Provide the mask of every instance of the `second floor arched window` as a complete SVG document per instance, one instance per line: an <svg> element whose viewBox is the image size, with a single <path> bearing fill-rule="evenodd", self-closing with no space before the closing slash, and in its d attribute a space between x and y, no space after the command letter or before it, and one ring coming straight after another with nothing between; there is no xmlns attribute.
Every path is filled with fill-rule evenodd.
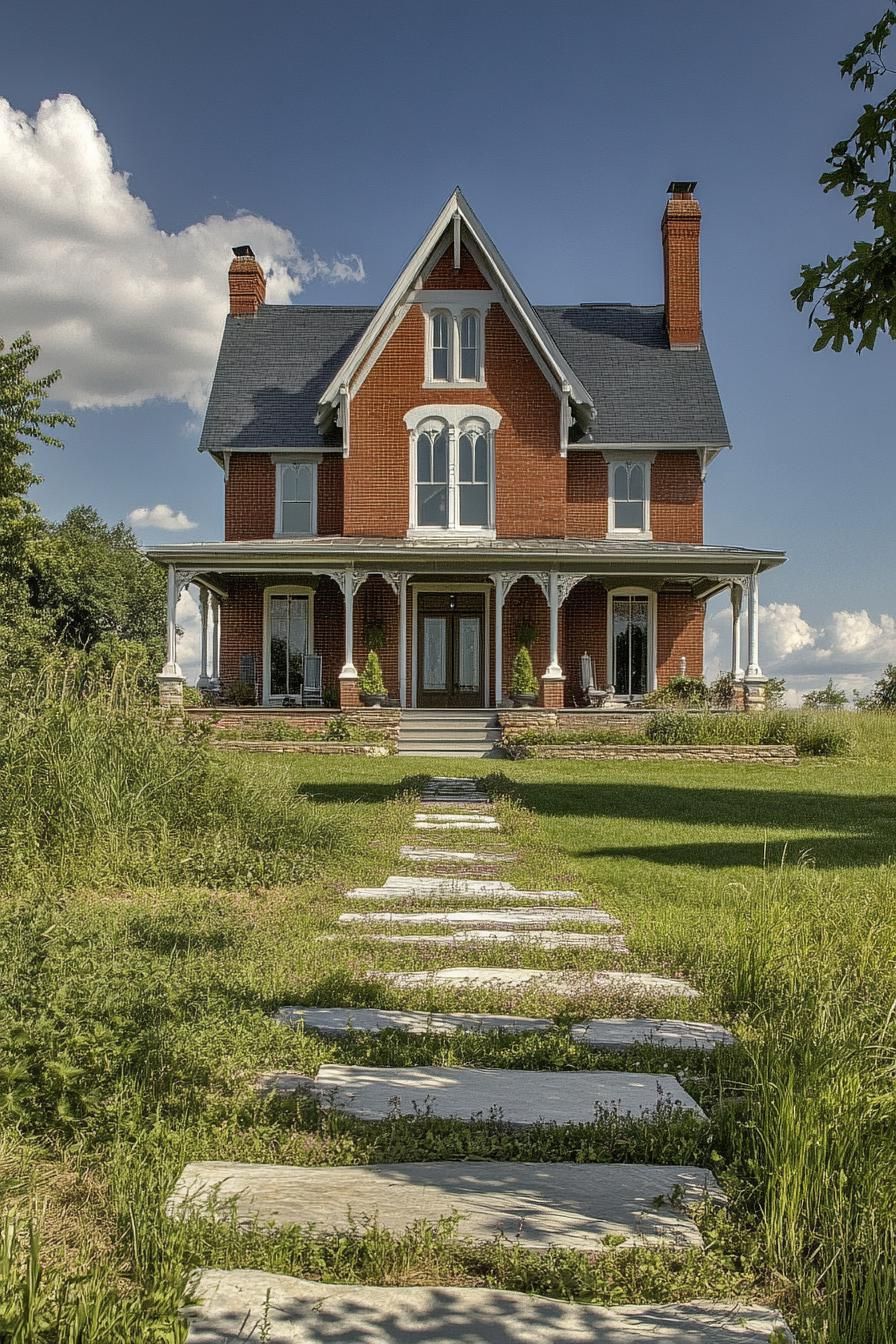
<svg viewBox="0 0 896 1344"><path fill-rule="evenodd" d="M453 530L491 532L494 528L495 491L494 472L494 437L502 416L489 408L442 405L437 407L423 407L408 413L405 419L411 434L411 507L410 532Z"/></svg>

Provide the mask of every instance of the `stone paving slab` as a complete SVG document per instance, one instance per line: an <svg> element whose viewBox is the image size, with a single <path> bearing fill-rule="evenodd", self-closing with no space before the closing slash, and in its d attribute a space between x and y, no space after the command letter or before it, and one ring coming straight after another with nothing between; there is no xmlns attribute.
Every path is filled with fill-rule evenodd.
<svg viewBox="0 0 896 1344"><path fill-rule="evenodd" d="M482 899L487 897L496 899L511 896L514 902L523 901L530 903L558 904L562 902L574 902L581 899L580 894L573 890L535 891L513 888L498 890L481 889L481 884L473 882L464 890L457 882L449 878L444 880L438 879L427 879L439 884L431 886L421 886L419 882L411 880L412 884L406 888L383 887L365 887L353 889L345 893L345 900L391 902L406 900L451 901L466 898Z"/></svg>
<svg viewBox="0 0 896 1344"><path fill-rule="evenodd" d="M600 1019L574 1024L571 1029L573 1042L597 1049L624 1049L633 1045L650 1044L666 1048L704 1050L735 1044L735 1037L723 1027L713 1024L650 1018L614 1018Z"/></svg>
<svg viewBox="0 0 896 1344"><path fill-rule="evenodd" d="M276 1021L284 1025L296 1027L302 1025L324 1035L339 1036L354 1031L376 1034L388 1030L396 1030L411 1034L428 1034L449 1035L461 1031L477 1033L497 1032L516 1034L531 1032L542 1033L552 1029L554 1024L551 1020L508 1015L477 1013L442 1013L372 1008L310 1007L288 1005L280 1008L274 1015Z"/></svg>
<svg viewBox="0 0 896 1344"><path fill-rule="evenodd" d="M575 948L615 952L626 955L629 951L623 935L575 933L527 928L514 930L482 928L478 929L460 929L448 934L377 934L364 932L363 936L369 941L408 945L451 946L464 943L518 943L524 946L536 946L545 950Z"/></svg>
<svg viewBox="0 0 896 1344"><path fill-rule="evenodd" d="M369 925L418 925L422 924L518 928L525 929L549 927L554 924L575 923L617 927L619 921L605 912L594 907L556 907L544 905L533 907L504 906L493 909L462 909L458 910L350 912L339 914L338 921L340 925L358 924Z"/></svg>
<svg viewBox="0 0 896 1344"><path fill-rule="evenodd" d="M422 863L452 863L467 864L471 866L490 866L502 862L517 862L519 857L516 853L502 852L451 850L404 845L400 848L400 856L408 861Z"/></svg>
<svg viewBox="0 0 896 1344"><path fill-rule="evenodd" d="M497 821L493 814L481 811L450 811L444 809L440 811L415 812L415 820L430 823L442 821L448 822L453 821L462 821L468 824L481 824Z"/></svg>
<svg viewBox="0 0 896 1344"><path fill-rule="evenodd" d="M780 1314L770 1309L730 1303L697 1302L662 1306L602 1307L576 1304L522 1293L481 1288L417 1287L375 1287L321 1283L263 1271L202 1269L190 1284L190 1294L201 1302L183 1310L189 1321L188 1344L234 1344L238 1341L266 1339L269 1344L433 1344L628 1344L649 1340L656 1344L767 1344L777 1330L782 1344L793 1340Z"/></svg>
<svg viewBox="0 0 896 1344"><path fill-rule="evenodd" d="M600 1254L627 1246L650 1244L703 1247L698 1228L682 1205L725 1200L710 1171L698 1167L673 1165L482 1162L451 1161L341 1167L314 1167L210 1161L187 1164L165 1208L170 1217L182 1211L205 1211L211 1203L213 1215L226 1220L233 1209L243 1225L314 1227L324 1233L360 1231L371 1224L399 1236L419 1221L431 1224L458 1215L457 1238L489 1243L498 1237L534 1252L562 1248Z"/></svg>
<svg viewBox="0 0 896 1344"><path fill-rule="evenodd" d="M624 992L650 993L656 996L697 998L701 993L686 982L645 973L607 970L587 972L553 971L539 969L474 966L444 968L432 971L378 972L375 977L397 988L426 988L443 986L476 989L540 989L553 994L570 996L592 991L618 990Z"/></svg>
<svg viewBox="0 0 896 1344"><path fill-rule="evenodd" d="M432 820L421 820L417 818L414 822L414 829L419 831L436 830L463 830L486 831L499 831L501 828L498 822L493 820L485 822L464 818L446 820L442 819Z"/></svg>
<svg viewBox="0 0 896 1344"><path fill-rule="evenodd" d="M530 1127L541 1122L557 1124L593 1124L598 1108L620 1115L648 1120L655 1118L659 1107L671 1104L705 1120L704 1112L672 1074L613 1071L552 1072L504 1069L447 1068L433 1066L382 1068L361 1065L323 1064L314 1080L293 1071L279 1071L259 1077L258 1088L282 1093L309 1091L326 1105L362 1119L379 1120L423 1114L454 1120L494 1119L513 1126Z"/></svg>
<svg viewBox="0 0 896 1344"><path fill-rule="evenodd" d="M436 876L394 875L385 879L384 887L389 889L422 891L443 890L449 889L459 894L498 893L512 892L516 889L512 883L493 879L479 879L449 878Z"/></svg>

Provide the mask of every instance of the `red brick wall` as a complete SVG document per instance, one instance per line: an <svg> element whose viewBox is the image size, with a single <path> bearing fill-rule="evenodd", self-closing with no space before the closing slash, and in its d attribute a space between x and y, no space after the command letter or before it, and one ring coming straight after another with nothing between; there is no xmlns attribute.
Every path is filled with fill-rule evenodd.
<svg viewBox="0 0 896 1344"><path fill-rule="evenodd" d="M688 594L666 593L660 592L657 602L657 681L660 688L679 672L679 660L683 655L686 660L686 671L688 676L700 676L703 670L703 649L704 607L702 603L691 598Z"/></svg>
<svg viewBox="0 0 896 1344"><path fill-rule="evenodd" d="M353 634L354 662L359 675L363 670L369 650L368 630L371 625L383 626L384 645L378 652L384 680L389 696L397 698L399 693L398 674L399 620L397 596L381 576L372 574L358 591L355 601Z"/></svg>
<svg viewBox="0 0 896 1344"><path fill-rule="evenodd" d="M276 467L268 453L234 454L231 458L229 474L225 486L225 541L270 539L275 533ZM342 530L343 496L343 459L339 452L324 455L318 467L318 509L317 530L322 535L340 535Z"/></svg>
<svg viewBox="0 0 896 1344"><path fill-rule="evenodd" d="M570 452L567 463L566 512L566 533L567 537L601 538L606 535L608 523L608 466L602 455L595 452Z"/></svg>
<svg viewBox="0 0 896 1344"><path fill-rule="evenodd" d="M580 657L586 653L592 657L596 685L605 686L608 680L606 666L607 624L607 591L597 580L586 579L577 584L570 593L561 609L562 624L561 631L561 663L566 674L565 703L570 707L583 704L584 696L580 682Z"/></svg>
<svg viewBox="0 0 896 1344"><path fill-rule="evenodd" d="M496 435L496 529L499 536L563 536L565 531L566 493L566 461L560 457L558 401L502 308L492 305L485 322L485 358L486 388L424 389L424 317L416 305L406 315L352 401L351 455L345 464L345 535L404 536L409 524L409 438L403 415L422 403L459 404L474 402L499 410L503 419Z"/></svg>
<svg viewBox="0 0 896 1344"><path fill-rule="evenodd" d="M257 687L260 696L262 688L263 665L262 661L263 617L262 589L256 577L242 576L231 576L227 578L228 599L220 604L220 681L225 690L239 678L241 655L251 653L255 656Z"/></svg>
<svg viewBox="0 0 896 1344"><path fill-rule="evenodd" d="M492 285L482 274L465 246L461 246L461 265L458 271L453 268L453 240L437 262L423 286L424 289L468 290L479 289L491 289Z"/></svg>
<svg viewBox="0 0 896 1344"><path fill-rule="evenodd" d="M524 622L535 626L535 637L529 648L536 678L540 679L545 671L550 660L549 615L547 603L540 587L527 577L523 577L515 583L506 597L503 610L503 638L502 642L504 694L509 695L512 675L513 661L520 645L519 636L519 626Z"/></svg>
<svg viewBox="0 0 896 1344"><path fill-rule="evenodd" d="M654 540L703 543L703 484L701 480L699 458L695 451L658 452L651 467L650 502L651 531Z"/></svg>

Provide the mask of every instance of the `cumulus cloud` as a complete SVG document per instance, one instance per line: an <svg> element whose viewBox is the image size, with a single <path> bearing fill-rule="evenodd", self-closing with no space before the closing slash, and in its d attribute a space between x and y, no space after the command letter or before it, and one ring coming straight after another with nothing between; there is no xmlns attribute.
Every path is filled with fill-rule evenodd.
<svg viewBox="0 0 896 1344"><path fill-rule="evenodd" d="M183 511L174 509L169 505L160 503L150 507L143 506L132 509L127 516L128 522L135 528L139 530L152 528L167 531L183 531L195 529L197 525Z"/></svg>
<svg viewBox="0 0 896 1344"><path fill-rule="evenodd" d="M157 397L186 403L193 411L202 410L208 391L227 305L226 269L234 244L250 243L267 274L268 302L290 303L312 277L339 281L363 279L363 264L357 256L326 260L303 251L293 233L260 216L241 212L231 219L213 215L172 234L159 229L148 204L131 191L127 173L115 168L110 147L91 114L75 95L65 94L43 102L33 119L0 98L0 306L5 334L29 329L49 362L64 372L55 394L76 407L132 406Z"/></svg>
<svg viewBox="0 0 896 1344"><path fill-rule="evenodd" d="M760 611L760 633L767 657L777 660L785 659L798 651L814 647L818 633L802 616L800 607L794 603L771 603Z"/></svg>

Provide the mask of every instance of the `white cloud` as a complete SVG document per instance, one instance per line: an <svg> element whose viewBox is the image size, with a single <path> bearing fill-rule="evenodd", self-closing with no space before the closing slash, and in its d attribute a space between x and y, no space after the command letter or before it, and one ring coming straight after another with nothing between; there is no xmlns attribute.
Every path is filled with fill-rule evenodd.
<svg viewBox="0 0 896 1344"><path fill-rule="evenodd" d="M177 660L188 683L194 685L200 673L200 662L201 646L199 604L195 595L189 588L185 588L179 597L176 612L176 623L180 633L177 640Z"/></svg>
<svg viewBox="0 0 896 1344"><path fill-rule="evenodd" d="M151 507L142 506L131 510L127 516L127 520L134 528L142 530L152 528L167 531L183 531L195 529L197 525L183 511L177 510L166 504L159 503Z"/></svg>
<svg viewBox="0 0 896 1344"><path fill-rule="evenodd" d="M802 616L800 607L794 603L772 603L760 609L760 634L766 657L776 661L784 659L801 650L813 648L819 633Z"/></svg>
<svg viewBox="0 0 896 1344"><path fill-rule="evenodd" d="M328 261L303 252L293 233L267 219L244 212L231 219L214 215L172 234L158 228L148 204L131 192L127 173L114 168L110 146L92 116L75 95L65 94L43 102L33 119L0 98L0 307L5 337L28 329L42 348L45 362L64 371L56 395L77 407L129 406L157 397L185 402L195 411L204 408L227 305L227 267L232 246L249 242L268 275L267 298L272 303L291 302L311 277L337 281L363 279L363 263L355 256Z"/></svg>

